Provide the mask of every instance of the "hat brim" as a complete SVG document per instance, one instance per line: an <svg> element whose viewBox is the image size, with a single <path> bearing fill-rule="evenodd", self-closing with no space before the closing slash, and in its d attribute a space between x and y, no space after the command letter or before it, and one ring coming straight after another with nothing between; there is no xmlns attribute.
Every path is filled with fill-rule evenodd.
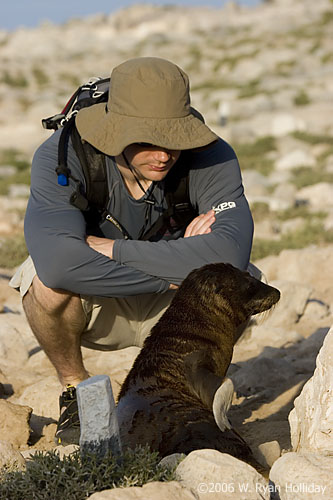
<svg viewBox="0 0 333 500"><path fill-rule="evenodd" d="M217 140L218 136L195 115L200 115L195 109L188 116L176 118L144 118L121 115L110 111L106 112L104 103L99 103L87 108L80 109L76 117L76 127L82 139L107 155L116 156L122 153L129 144L142 142L173 150L185 150L204 147Z"/></svg>

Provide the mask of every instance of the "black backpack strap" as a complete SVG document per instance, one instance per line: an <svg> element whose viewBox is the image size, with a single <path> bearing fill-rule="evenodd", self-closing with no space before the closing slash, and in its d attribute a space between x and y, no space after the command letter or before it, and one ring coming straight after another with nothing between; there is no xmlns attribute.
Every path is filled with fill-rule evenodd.
<svg viewBox="0 0 333 500"><path fill-rule="evenodd" d="M75 126L71 129L71 138L74 149L79 159L86 182L85 196L89 202L89 207L97 210L103 212L107 207L109 199L106 162L106 156L87 142L83 142Z"/></svg>

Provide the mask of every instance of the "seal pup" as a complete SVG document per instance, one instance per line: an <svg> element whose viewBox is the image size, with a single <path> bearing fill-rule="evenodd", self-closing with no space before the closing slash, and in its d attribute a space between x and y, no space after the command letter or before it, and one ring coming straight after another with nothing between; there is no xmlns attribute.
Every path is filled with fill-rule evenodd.
<svg viewBox="0 0 333 500"><path fill-rule="evenodd" d="M236 431L232 429L226 415L232 401L233 385L225 376L231 361L237 328L251 316L271 308L280 298L279 291L229 264L218 263L207 265L190 273L180 286L168 308L151 331L124 382L119 393L117 411L121 441L124 448L148 444L151 450L158 451L162 457L177 452L188 454L192 449L213 448L249 462L253 459L250 448Z"/></svg>

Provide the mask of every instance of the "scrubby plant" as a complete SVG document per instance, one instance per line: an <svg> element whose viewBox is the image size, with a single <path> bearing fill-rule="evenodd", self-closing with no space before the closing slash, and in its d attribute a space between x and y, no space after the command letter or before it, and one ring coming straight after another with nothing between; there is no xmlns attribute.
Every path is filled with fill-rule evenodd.
<svg viewBox="0 0 333 500"><path fill-rule="evenodd" d="M32 69L32 73L35 79L37 84L42 87L49 83L49 78L46 72L42 68L38 66L34 66Z"/></svg>
<svg viewBox="0 0 333 500"><path fill-rule="evenodd" d="M315 184L322 182L326 182L330 183L333 182L333 173L327 172L320 169L316 169L308 167L300 167L293 170L290 180L295 186L299 189L303 187Z"/></svg>
<svg viewBox="0 0 333 500"><path fill-rule="evenodd" d="M263 136L251 143L234 144L233 145L239 160L242 169L253 169L258 171L264 175L268 175L274 170L274 162L266 156L269 152L274 151L276 148L275 138L271 136Z"/></svg>
<svg viewBox="0 0 333 500"><path fill-rule="evenodd" d="M310 104L310 99L308 95L304 90L300 90L295 96L293 100L294 104L297 106L304 106Z"/></svg>
<svg viewBox="0 0 333 500"><path fill-rule="evenodd" d="M21 72L14 74L12 74L8 71L4 71L1 76L0 79L1 82L9 86L13 87L24 88L29 86L28 81L26 77Z"/></svg>
<svg viewBox="0 0 333 500"><path fill-rule="evenodd" d="M28 254L23 234L18 234L18 235L7 237L0 237L0 266L7 269L11 269L19 265L23 261L27 258Z"/></svg>
<svg viewBox="0 0 333 500"><path fill-rule="evenodd" d="M333 140L333 137L329 135L317 134L310 133L305 131L296 131L291 134L294 138L295 138L302 141L312 145L321 144L332 144Z"/></svg>
<svg viewBox="0 0 333 500"><path fill-rule="evenodd" d="M333 243L333 230L326 231L323 226L323 225L320 221L315 222L313 221L307 221L303 228L283 235L279 240L275 240L255 239L253 245L251 257L253 261L263 258L270 255L276 255L285 249L299 249L304 248L312 244L320 245Z"/></svg>
<svg viewBox="0 0 333 500"><path fill-rule="evenodd" d="M0 165L11 165L16 167L17 169L22 170L26 169L29 165L29 161L25 158L19 150L12 148L5 148L7 149L0 150Z"/></svg>
<svg viewBox="0 0 333 500"><path fill-rule="evenodd" d="M138 447L134 450L128 450L124 453L122 461L117 460L111 453L100 459L92 453L81 456L79 450L61 459L56 451L35 454L27 463L26 470L5 472L0 479L0 500L62 500L66 499L75 500L85 499L95 492L118 487L141 486L150 481L168 481L175 480L175 467L169 468L159 465L160 459L158 453L150 451L148 447Z"/></svg>

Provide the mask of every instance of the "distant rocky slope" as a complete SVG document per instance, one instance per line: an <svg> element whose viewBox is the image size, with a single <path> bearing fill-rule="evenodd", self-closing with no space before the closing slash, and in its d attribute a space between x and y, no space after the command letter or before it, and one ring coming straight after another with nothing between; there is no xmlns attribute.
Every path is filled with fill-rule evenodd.
<svg viewBox="0 0 333 500"><path fill-rule="evenodd" d="M73 20L63 25L42 24L38 29L19 29L13 32L0 31L0 134L1 138L0 161L1 195L10 195L12 201L2 200L4 220L0 222L0 234L11 234L13 229L21 231L22 207L28 190L23 184L29 184L29 172L26 168L35 149L51 133L41 128L41 119L60 111L78 85L93 76L108 76L112 67L129 57L151 55L165 57L180 65L188 72L192 85L192 104L202 112L210 126L233 145L240 159L246 191L256 222L256 242L253 257L258 258L286 247L297 248L313 243L320 244L332 242L333 168L333 124L329 110L333 95L333 66L332 45L333 17L332 0L274 0L249 9L230 2L225 8L163 6L136 5L109 16L96 16L83 20Z"/></svg>

